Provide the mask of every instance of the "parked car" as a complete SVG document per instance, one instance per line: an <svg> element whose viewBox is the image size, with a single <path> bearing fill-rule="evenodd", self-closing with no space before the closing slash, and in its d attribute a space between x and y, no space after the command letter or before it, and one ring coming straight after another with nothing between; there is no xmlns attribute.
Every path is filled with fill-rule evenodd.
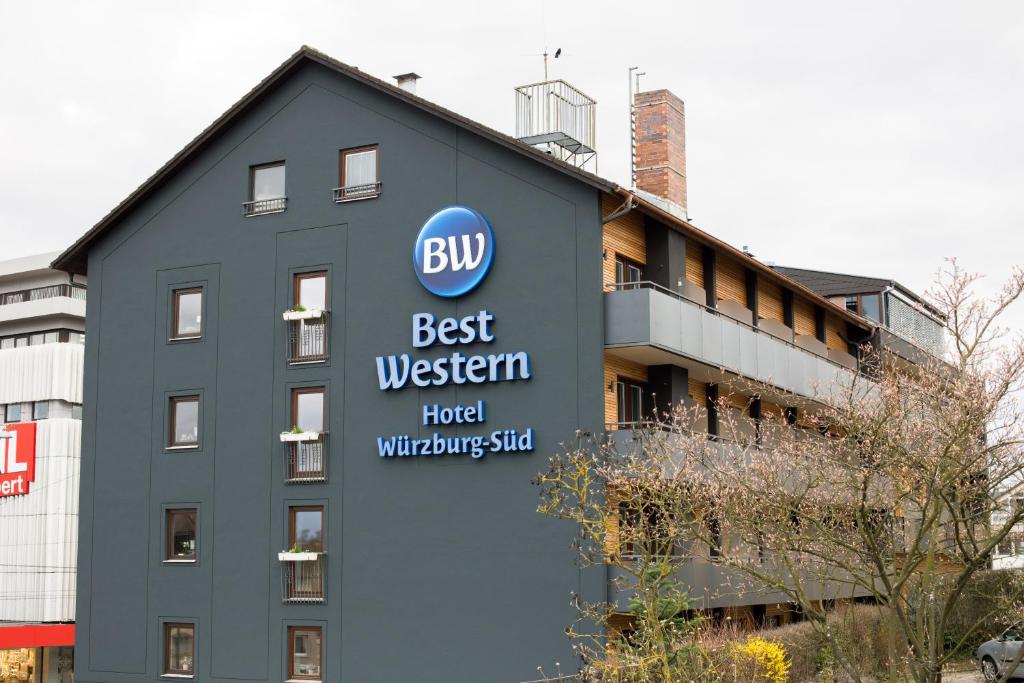
<svg viewBox="0 0 1024 683"><path fill-rule="evenodd" d="M998 680L1006 680L1014 678L1024 678L1024 665L1018 661L1024 657L1020 653L1024 640L1024 622L1018 622L1001 633L997 638L984 642L978 649L977 656L979 665L986 682L994 683ZM1015 667L1008 677L1004 677L1004 669L1010 666Z"/></svg>

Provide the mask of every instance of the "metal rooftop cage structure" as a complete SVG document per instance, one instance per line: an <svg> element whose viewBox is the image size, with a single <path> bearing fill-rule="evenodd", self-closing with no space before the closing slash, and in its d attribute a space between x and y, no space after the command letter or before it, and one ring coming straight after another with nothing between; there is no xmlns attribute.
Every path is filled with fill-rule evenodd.
<svg viewBox="0 0 1024 683"><path fill-rule="evenodd" d="M563 80L559 79L516 87L515 91L516 109L516 137L522 142L537 147L562 160L581 168L592 161L596 172L595 125L596 101Z"/></svg>

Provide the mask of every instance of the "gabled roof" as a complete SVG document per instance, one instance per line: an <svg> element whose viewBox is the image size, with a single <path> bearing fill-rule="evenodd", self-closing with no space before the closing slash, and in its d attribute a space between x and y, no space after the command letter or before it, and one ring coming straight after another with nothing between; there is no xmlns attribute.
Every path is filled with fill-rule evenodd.
<svg viewBox="0 0 1024 683"><path fill-rule="evenodd" d="M94 242L123 216L157 189L161 183L213 141L223 129L262 100L278 83L307 63L316 63L394 97L471 132L512 150L523 154L544 165L569 175L598 189L611 192L618 188L616 184L544 153L512 137L474 121L332 58L310 46L303 46L224 113L53 261L52 268L84 275L87 267L87 252Z"/></svg>
<svg viewBox="0 0 1024 683"><path fill-rule="evenodd" d="M879 292L889 288L897 290L912 301L921 305L931 314L941 318L942 314L939 310L920 295L892 279L872 277L782 266L772 266L776 271L814 291L823 297L864 294Z"/></svg>

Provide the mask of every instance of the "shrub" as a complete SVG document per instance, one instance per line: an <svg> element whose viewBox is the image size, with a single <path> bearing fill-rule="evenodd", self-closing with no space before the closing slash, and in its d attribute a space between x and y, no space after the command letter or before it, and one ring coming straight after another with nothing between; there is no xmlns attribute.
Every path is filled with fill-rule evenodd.
<svg viewBox="0 0 1024 683"><path fill-rule="evenodd" d="M785 683L788 679L791 663L787 658L785 648L778 642L766 640L758 636L753 636L741 645L737 644L733 646L736 659L748 671L752 670L751 681L765 681L769 683Z"/></svg>

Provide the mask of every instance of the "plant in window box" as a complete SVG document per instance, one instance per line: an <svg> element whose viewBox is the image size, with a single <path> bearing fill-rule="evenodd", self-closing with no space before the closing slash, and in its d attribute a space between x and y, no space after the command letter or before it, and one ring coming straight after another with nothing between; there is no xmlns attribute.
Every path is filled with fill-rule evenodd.
<svg viewBox="0 0 1024 683"><path fill-rule="evenodd" d="M304 550L296 543L292 548L280 551L278 555L278 559L283 562L288 561L316 561L321 553L314 551Z"/></svg>
<svg viewBox="0 0 1024 683"><path fill-rule="evenodd" d="M322 318L325 312L324 310L317 308L306 308L299 303L283 313L283 319L287 321L298 320L313 320Z"/></svg>
<svg viewBox="0 0 1024 683"><path fill-rule="evenodd" d="M320 440L321 433L316 431L305 431L297 425L294 425L291 430L281 433L280 438L281 442L308 442Z"/></svg>

